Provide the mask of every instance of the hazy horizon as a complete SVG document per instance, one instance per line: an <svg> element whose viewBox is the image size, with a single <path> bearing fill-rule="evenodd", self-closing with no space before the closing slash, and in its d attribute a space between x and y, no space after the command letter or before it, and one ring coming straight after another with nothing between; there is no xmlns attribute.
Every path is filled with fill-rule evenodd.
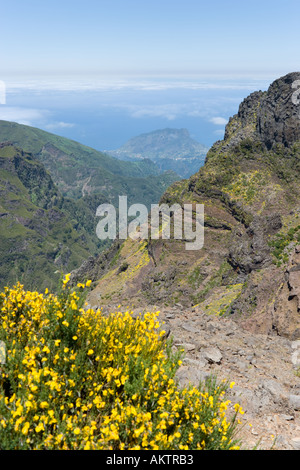
<svg viewBox="0 0 300 470"><path fill-rule="evenodd" d="M16 80L10 79L6 81L6 105L0 105L0 119L17 122L39 128L77 141L100 150L114 150L131 138L143 133L165 128L186 128L193 139L209 147L217 140L223 138L225 126L230 116L237 112L240 102L252 92L261 89L267 89L273 78L265 79L222 79L185 78L181 79L163 78L116 78L108 80L100 79L73 79L56 78L30 79Z"/></svg>
<svg viewBox="0 0 300 470"><path fill-rule="evenodd" d="M240 102L252 92L259 89L266 90L273 80L298 69L298 48L300 32L298 23L300 4L295 0L288 0L284 3L278 0L252 1L248 4L233 0L226 1L214 0L207 2L200 0L153 0L147 3L136 0L54 0L50 2L12 0L1 7L1 52L0 83L4 82L6 90L6 103L0 105L0 118L30 125L73 139L100 150L113 150L139 134L163 128L187 128L192 138L209 147L224 135L225 124L230 116L236 113Z"/></svg>

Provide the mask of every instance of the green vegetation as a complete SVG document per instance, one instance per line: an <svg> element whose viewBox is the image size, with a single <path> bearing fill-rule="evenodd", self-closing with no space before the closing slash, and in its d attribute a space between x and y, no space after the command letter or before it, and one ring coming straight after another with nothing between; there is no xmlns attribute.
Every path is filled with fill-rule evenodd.
<svg viewBox="0 0 300 470"><path fill-rule="evenodd" d="M238 450L240 445L235 436L238 426L238 414L243 412L238 403L229 411L230 400L224 400L228 383L219 383L213 378L198 387L179 388L176 378L176 372L181 362L179 353L172 353L172 340L164 340L158 319L158 313L147 313L134 319L130 312L116 312L104 317L101 310L83 309L85 287L91 285L91 280L85 284L79 283L74 291L68 288L69 275L65 276L62 287L56 296L45 290L44 294L26 291L19 284L10 289L6 288L0 295L0 339L1 343L0 368L0 450L160 450Z"/></svg>
<svg viewBox="0 0 300 470"><path fill-rule="evenodd" d="M36 288L55 287L61 271L76 269L86 258L97 252L101 245L95 236L91 235L93 230L91 212L83 200L78 204L74 201L62 198L42 164L37 161L29 154L17 149L11 145L0 147L0 287L20 281L24 283L27 288Z"/></svg>
<svg viewBox="0 0 300 470"><path fill-rule="evenodd" d="M220 286L222 286L223 282L223 276L227 273L231 273L232 269L228 262L224 261L219 268L215 270L215 271L211 276L209 280L206 284L205 288L202 289L195 293L192 299L194 304L198 304L204 301L209 293L213 290L213 288ZM194 274L196 274L195 272L194 270Z"/></svg>
<svg viewBox="0 0 300 470"><path fill-rule="evenodd" d="M208 149L204 146L191 138L187 129L172 129L166 128L137 136L131 139L118 149L108 153L122 160L131 161L135 159L148 158L152 160L161 171L168 170L172 170L183 178L187 178L191 175L197 172L204 162L206 153Z"/></svg>
<svg viewBox="0 0 300 470"><path fill-rule="evenodd" d="M49 172L55 184L63 196L77 199L83 196L96 194L107 202L116 203L119 195L127 195L129 203L143 203L149 208L151 204L158 202L165 189L172 183L178 179L178 175L173 172L166 172L162 174L154 163L147 158L137 162L125 162L69 139L52 134L36 128L6 121L0 121L0 142L10 141L15 145L32 154L34 158L40 161Z"/></svg>
<svg viewBox="0 0 300 470"><path fill-rule="evenodd" d="M23 282L28 289L43 288L47 285L53 289L56 284L59 273L72 270L80 266L83 261L110 246L111 241L98 239L96 235L96 227L98 220L95 216L97 207L102 203L109 202L118 205L118 195L128 195L128 204L143 203L149 208L152 203L158 202L162 192L178 177L172 172L159 175L154 163L145 160L138 163L123 162L73 141L27 126L0 121L0 141L9 141L23 148L17 147L11 143L0 144L0 287L19 281Z"/></svg>
<svg viewBox="0 0 300 470"><path fill-rule="evenodd" d="M300 243L300 224L297 227L291 228L285 233L277 233L273 239L269 241L269 245L272 249L272 254L274 258L274 262L278 267L287 262L289 257L289 253L287 249L289 245L293 242Z"/></svg>

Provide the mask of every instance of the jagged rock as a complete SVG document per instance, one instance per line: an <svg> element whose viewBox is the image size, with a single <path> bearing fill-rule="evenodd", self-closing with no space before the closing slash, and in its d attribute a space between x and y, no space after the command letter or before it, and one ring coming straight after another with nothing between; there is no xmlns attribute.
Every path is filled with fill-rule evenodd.
<svg viewBox="0 0 300 470"><path fill-rule="evenodd" d="M176 342L175 344L177 348L182 349L182 348L186 351L191 351L195 350L196 347L195 344L187 343L180 343Z"/></svg>
<svg viewBox="0 0 300 470"><path fill-rule="evenodd" d="M257 131L260 137L269 150L274 144L278 143L282 144L286 147L290 147L295 142L300 140L299 111L299 105L295 103L292 97L299 87L293 88L293 83L300 79L300 72L289 74L273 82L270 86L267 93L263 95L261 105L258 109L257 114Z"/></svg>
<svg viewBox="0 0 300 470"><path fill-rule="evenodd" d="M263 381L260 385L267 393L271 395L274 402L275 403L279 404L283 404L283 406L286 406L287 402L287 395L282 385L277 381L271 379L269 380Z"/></svg>
<svg viewBox="0 0 300 470"><path fill-rule="evenodd" d="M300 351L294 351L291 356L291 360L293 364L295 367L299 367L300 365Z"/></svg>
<svg viewBox="0 0 300 470"><path fill-rule="evenodd" d="M300 437L298 438L294 438L291 440L291 444L292 444L294 450L300 450Z"/></svg>
<svg viewBox="0 0 300 470"><path fill-rule="evenodd" d="M206 367L207 366L207 362L204 358L198 359L192 359L187 357L183 359L183 364L188 365L190 365L195 367L198 369L202 369Z"/></svg>
<svg viewBox="0 0 300 470"><path fill-rule="evenodd" d="M131 298L135 306L150 303L172 306L180 304L182 309L198 306L200 311L225 315L232 314L232 318L247 330L269 334L279 334L294 339L300 338L299 291L299 277L296 259L286 272L287 258L293 246L298 245L297 219L300 213L299 161L300 123L298 106L293 98L296 89L292 86L300 79L300 73L296 72L275 80L266 92L258 91L250 94L239 106L238 113L230 119L226 127L224 140L216 142L208 152L204 166L188 180L175 183L165 193L160 202L168 204L189 202L205 204L205 240L203 249L192 251L185 250L185 240L147 240L148 260L141 269L129 270L133 274L121 289L119 280L124 272L118 275L118 282L113 280L116 270L125 262L131 263L132 248L127 241L120 245L118 265L110 266L110 259L99 258L95 264L101 268L97 270L92 267L96 280L105 275L98 283L97 289L105 291L105 296L116 304ZM199 328L182 319L183 328Z"/></svg>
<svg viewBox="0 0 300 470"><path fill-rule="evenodd" d="M270 250L268 243L270 236L278 232L282 228L281 216L278 214L273 214L265 217L255 216L248 229L243 233L236 233L235 237L230 248L228 260L234 267L234 268L247 274L256 269L260 269L265 266L270 265L272 261Z"/></svg>
<svg viewBox="0 0 300 470"><path fill-rule="evenodd" d="M221 351L217 348L215 347L210 347L212 348L208 348L203 351L202 352L204 359L206 359L209 363L213 363L220 364L223 356L222 355Z"/></svg>
<svg viewBox="0 0 300 470"><path fill-rule="evenodd" d="M195 327L188 323L183 323L181 326L183 329L189 332L194 333L198 333L199 331L199 329Z"/></svg>
<svg viewBox="0 0 300 470"><path fill-rule="evenodd" d="M292 408L297 411L300 411L300 395L289 394L289 402Z"/></svg>

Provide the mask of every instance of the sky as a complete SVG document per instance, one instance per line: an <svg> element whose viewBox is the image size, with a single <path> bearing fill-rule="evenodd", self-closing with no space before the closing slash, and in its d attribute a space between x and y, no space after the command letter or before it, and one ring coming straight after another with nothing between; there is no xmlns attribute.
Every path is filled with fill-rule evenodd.
<svg viewBox="0 0 300 470"><path fill-rule="evenodd" d="M35 126L77 140L101 150L117 148L130 137L164 127L186 127L195 139L209 146L224 134L224 127L229 117L237 111L239 103L254 90L267 88L273 80L290 72L299 70L300 18L300 0L251 0L244 2L233 0L96 0L54 0L47 2L32 0L0 0L0 118ZM1 99L5 87L5 101Z"/></svg>
<svg viewBox="0 0 300 470"><path fill-rule="evenodd" d="M193 74L198 73L239 74L285 73L296 67L298 59L300 4L298 0L251 0L244 2L237 0L128 0L53 0L47 3L36 0L1 0L1 28L0 32L1 54L1 67L5 73L66 75L71 74Z"/></svg>

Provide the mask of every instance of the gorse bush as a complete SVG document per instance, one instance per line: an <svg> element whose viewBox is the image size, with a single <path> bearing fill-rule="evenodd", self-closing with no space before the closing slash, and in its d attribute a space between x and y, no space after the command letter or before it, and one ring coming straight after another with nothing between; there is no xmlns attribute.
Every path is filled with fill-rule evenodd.
<svg viewBox="0 0 300 470"><path fill-rule="evenodd" d="M288 246L293 242L300 243L300 225L289 229L287 233L277 233L272 241L267 242L271 248L272 254L274 258L274 262L277 266L281 266L282 263L286 263L289 258Z"/></svg>
<svg viewBox="0 0 300 470"><path fill-rule="evenodd" d="M129 312L118 312L105 316L101 310L83 309L85 292L90 283L80 284L73 290L68 287L69 274L64 279L60 294L28 292L19 283L12 289L6 288L0 295L0 339L6 347L6 358L0 356L0 450L75 449L171 449L239 449L238 443L234 438L236 430L238 413L242 412L238 404L228 418L228 401L223 401L227 384L218 385L213 379L204 387L179 388L176 382L175 374L181 362L179 353L173 353L171 340L165 340L158 321L158 313L149 313L134 319Z"/></svg>

